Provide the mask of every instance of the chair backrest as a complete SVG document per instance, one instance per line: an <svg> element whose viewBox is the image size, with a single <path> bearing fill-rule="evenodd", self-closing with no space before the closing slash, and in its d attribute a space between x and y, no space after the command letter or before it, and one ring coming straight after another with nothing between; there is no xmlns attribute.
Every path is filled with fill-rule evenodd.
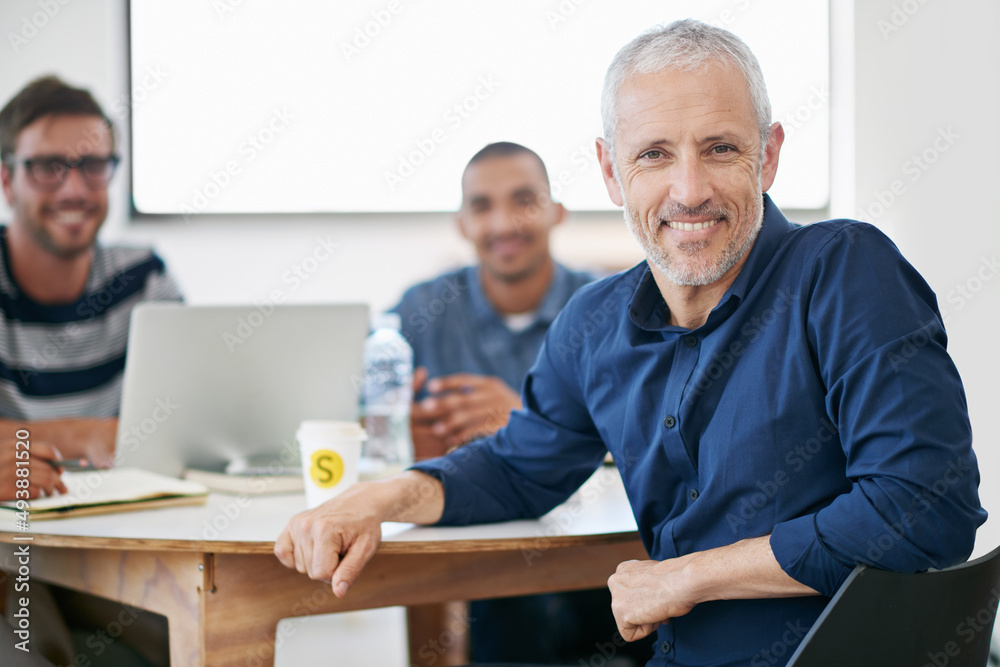
<svg viewBox="0 0 1000 667"><path fill-rule="evenodd" d="M992 631L1000 597L1000 547L985 556L949 569L912 574L893 573L862 566L856 568L827 606L789 661L789 667L985 667L989 654Z"/></svg>

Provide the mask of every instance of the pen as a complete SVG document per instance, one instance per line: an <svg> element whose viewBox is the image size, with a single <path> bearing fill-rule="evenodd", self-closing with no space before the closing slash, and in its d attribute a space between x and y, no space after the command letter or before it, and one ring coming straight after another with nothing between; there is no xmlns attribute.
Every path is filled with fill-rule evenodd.
<svg viewBox="0 0 1000 667"><path fill-rule="evenodd" d="M86 459L80 458L82 459L73 459L63 460L59 459L55 460L46 460L51 466L63 468L66 471L76 471L92 469L93 467L91 463Z"/></svg>

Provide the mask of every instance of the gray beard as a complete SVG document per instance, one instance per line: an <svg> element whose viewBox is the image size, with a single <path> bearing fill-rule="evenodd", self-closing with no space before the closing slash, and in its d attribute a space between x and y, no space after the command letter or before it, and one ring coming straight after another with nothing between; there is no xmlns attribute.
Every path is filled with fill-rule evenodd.
<svg viewBox="0 0 1000 667"><path fill-rule="evenodd" d="M755 207L748 213L755 223L743 235L728 239L720 257L711 263L703 263L697 266L683 266L671 259L650 235L647 227L641 227L638 223L638 215L622 192L625 220L630 231L645 252L648 261L655 265L667 279L678 285L687 286L709 285L719 280L742 259L752 246L762 226L763 214L762 193L758 192ZM694 257L703 251L708 245L708 240L681 244L676 248L689 257ZM735 217L731 212L724 209L709 208L713 218L725 217L725 221L719 224L732 224ZM697 209L674 209L686 212L688 216L694 217L691 212L700 211L703 207ZM661 217L669 219L680 216L668 215Z"/></svg>

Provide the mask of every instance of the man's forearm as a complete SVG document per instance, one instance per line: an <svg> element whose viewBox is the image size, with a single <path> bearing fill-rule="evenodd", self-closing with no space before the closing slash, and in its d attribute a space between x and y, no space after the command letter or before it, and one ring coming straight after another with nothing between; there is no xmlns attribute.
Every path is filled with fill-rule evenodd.
<svg viewBox="0 0 1000 667"><path fill-rule="evenodd" d="M691 589L698 603L713 600L771 598L817 595L817 591L795 580L783 571L772 553L769 542L770 535L744 540L730 545L687 555Z"/></svg>
<svg viewBox="0 0 1000 667"><path fill-rule="evenodd" d="M608 581L612 596L612 609L623 637L630 641L646 636L663 623L688 613L700 603L719 600L773 598L815 595L816 591L788 576L781 568L770 551L769 536L742 540L737 543L662 561L628 561L620 564L616 572Z"/></svg>
<svg viewBox="0 0 1000 667"><path fill-rule="evenodd" d="M444 509L444 488L442 483L432 476L416 471L407 471L393 478L369 483L366 493L372 493L371 500L380 508L381 520L386 521L425 524L432 524L440 520Z"/></svg>
<svg viewBox="0 0 1000 667"><path fill-rule="evenodd" d="M59 419L30 421L22 420L0 419L0 437L8 433L13 438L15 432L21 429L28 430L31 441L44 442L57 448L63 457L84 457L98 455L111 456L114 451L117 422L117 418L63 418Z"/></svg>
<svg viewBox="0 0 1000 667"><path fill-rule="evenodd" d="M33 422L19 420L15 420L4 418L0 418L0 434L12 434L18 430L32 426Z"/></svg>

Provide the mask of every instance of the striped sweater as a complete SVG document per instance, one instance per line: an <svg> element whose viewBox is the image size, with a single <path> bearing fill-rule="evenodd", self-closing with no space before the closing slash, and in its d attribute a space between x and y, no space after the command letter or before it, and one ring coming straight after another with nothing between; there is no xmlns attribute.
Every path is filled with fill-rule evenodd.
<svg viewBox="0 0 1000 667"><path fill-rule="evenodd" d="M181 300L180 290L167 272L162 260L148 249L97 246L84 294L74 303L62 305L42 305L20 291L11 273L5 227L0 227L0 397L0 418L34 420L68 417L110 417L118 414L131 308L141 301Z"/></svg>

